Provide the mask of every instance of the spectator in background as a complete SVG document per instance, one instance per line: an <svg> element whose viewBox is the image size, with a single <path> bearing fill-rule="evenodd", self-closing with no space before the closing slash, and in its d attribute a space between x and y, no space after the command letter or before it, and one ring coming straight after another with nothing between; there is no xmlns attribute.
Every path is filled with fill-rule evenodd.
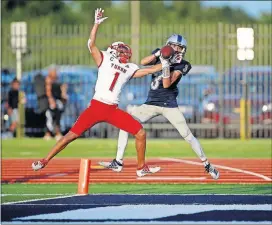
<svg viewBox="0 0 272 225"><path fill-rule="evenodd" d="M11 122L11 124L9 128L9 131L14 135L15 135L18 122L19 115L18 110L19 92L20 86L20 82L16 78L12 81L10 90L8 93L7 111Z"/></svg>
<svg viewBox="0 0 272 225"><path fill-rule="evenodd" d="M62 137L62 134L60 129L60 125L61 115L64 111L64 108L67 101L67 86L66 84L62 84L58 82L57 72L55 68L51 69L50 69L48 74L46 78L45 79L45 92L48 100L49 106L45 113L46 117L46 129L47 129L45 134L44 139L47 140L51 139L51 134L55 133L55 139L58 140Z"/></svg>

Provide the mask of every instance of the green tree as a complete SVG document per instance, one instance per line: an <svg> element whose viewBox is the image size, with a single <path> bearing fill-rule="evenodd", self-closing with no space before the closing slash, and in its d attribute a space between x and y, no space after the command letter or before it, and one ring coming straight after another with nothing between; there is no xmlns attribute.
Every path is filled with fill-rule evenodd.
<svg viewBox="0 0 272 225"><path fill-rule="evenodd" d="M270 13L262 13L258 21L262 23L268 24L272 24L272 14Z"/></svg>
<svg viewBox="0 0 272 225"><path fill-rule="evenodd" d="M2 3L2 9L6 11L11 11L15 9L17 7L23 7L27 4L27 0L4 0L0 3Z"/></svg>

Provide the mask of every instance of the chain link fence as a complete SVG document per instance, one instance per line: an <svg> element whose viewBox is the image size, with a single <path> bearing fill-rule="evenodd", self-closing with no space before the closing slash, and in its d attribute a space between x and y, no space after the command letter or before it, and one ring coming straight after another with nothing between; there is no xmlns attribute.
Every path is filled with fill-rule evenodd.
<svg viewBox="0 0 272 225"><path fill-rule="evenodd" d="M229 138L238 138L240 134L240 100L245 87L247 91L249 106L250 133L251 137L271 137L272 116L271 86L272 44L271 25L254 24L250 25L219 24L186 24L180 25L170 24L166 26L158 25L141 25L139 37L140 43L139 49L132 49L139 52L140 58L150 54L152 50L165 44L167 37L174 33L182 34L187 40L188 44L186 60L190 61L193 67L189 74L181 79L179 86L180 93L178 97L178 104L194 134L199 137L210 138L222 137ZM25 106L26 114L26 135L31 136L41 135L44 131L43 122L34 122L34 116L39 121L42 116L37 111L37 99L34 92L33 79L38 72L47 73L47 67L52 64L59 65L59 74L61 81L68 84L69 101L61 121L62 131L67 131L73 124L80 113L88 104L93 94L97 70L87 48L87 42L90 30L90 25L39 26L41 25L29 22L27 35L28 51L23 55L22 62L23 67L22 88L26 92L27 102ZM16 59L11 49L10 42L10 24L2 24L2 77L1 81L2 87L2 119L5 113L4 105L10 81L15 77ZM134 105L139 105L145 102L150 85L151 78L149 76L139 79L132 79L122 92L120 108L127 109ZM124 25L107 26L103 24L99 30L97 38L97 45L101 50L105 49L114 41L122 41L131 44L131 27ZM236 30L240 27L250 27L254 29L254 59L250 61L237 61L237 48ZM154 138L178 138L179 134L165 118L161 116L154 118L144 125L148 132L148 136ZM102 123L85 133L85 136L98 137L114 137L118 136L118 130L109 125ZM247 83L242 82L245 74L247 78Z"/></svg>

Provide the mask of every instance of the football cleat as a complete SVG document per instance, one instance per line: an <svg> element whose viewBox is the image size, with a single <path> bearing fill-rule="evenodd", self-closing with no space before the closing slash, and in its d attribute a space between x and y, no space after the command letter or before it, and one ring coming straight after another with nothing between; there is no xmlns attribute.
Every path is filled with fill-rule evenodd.
<svg viewBox="0 0 272 225"><path fill-rule="evenodd" d="M105 168L110 169L116 172L121 172L123 167L123 164L119 162L115 159L114 159L110 162L102 162L104 161L97 163L100 165L104 167Z"/></svg>
<svg viewBox="0 0 272 225"><path fill-rule="evenodd" d="M39 170L43 168L47 165L48 161L46 159L42 159L38 161L32 163L32 169L35 171Z"/></svg>
<svg viewBox="0 0 272 225"><path fill-rule="evenodd" d="M158 172L159 170L160 172L160 167L150 167L146 165L143 165L145 166L141 169L137 169L136 173L138 177L142 177L149 174L153 174Z"/></svg>
<svg viewBox="0 0 272 225"><path fill-rule="evenodd" d="M205 166L205 168L206 172L210 174L212 177L212 178L216 180L217 179L218 179L220 174L218 170L215 168L208 162Z"/></svg>

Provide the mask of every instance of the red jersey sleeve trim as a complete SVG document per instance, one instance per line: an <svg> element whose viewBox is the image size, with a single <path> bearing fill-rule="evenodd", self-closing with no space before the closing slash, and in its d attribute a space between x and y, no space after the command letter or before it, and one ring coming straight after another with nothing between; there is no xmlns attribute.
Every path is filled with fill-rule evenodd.
<svg viewBox="0 0 272 225"><path fill-rule="evenodd" d="M134 71L132 75L129 79L129 80L132 79L135 74L139 69L138 69Z"/></svg>
<svg viewBox="0 0 272 225"><path fill-rule="evenodd" d="M100 52L102 59L99 65L98 64L98 69L100 67L103 62L104 56L102 52L100 50Z"/></svg>

